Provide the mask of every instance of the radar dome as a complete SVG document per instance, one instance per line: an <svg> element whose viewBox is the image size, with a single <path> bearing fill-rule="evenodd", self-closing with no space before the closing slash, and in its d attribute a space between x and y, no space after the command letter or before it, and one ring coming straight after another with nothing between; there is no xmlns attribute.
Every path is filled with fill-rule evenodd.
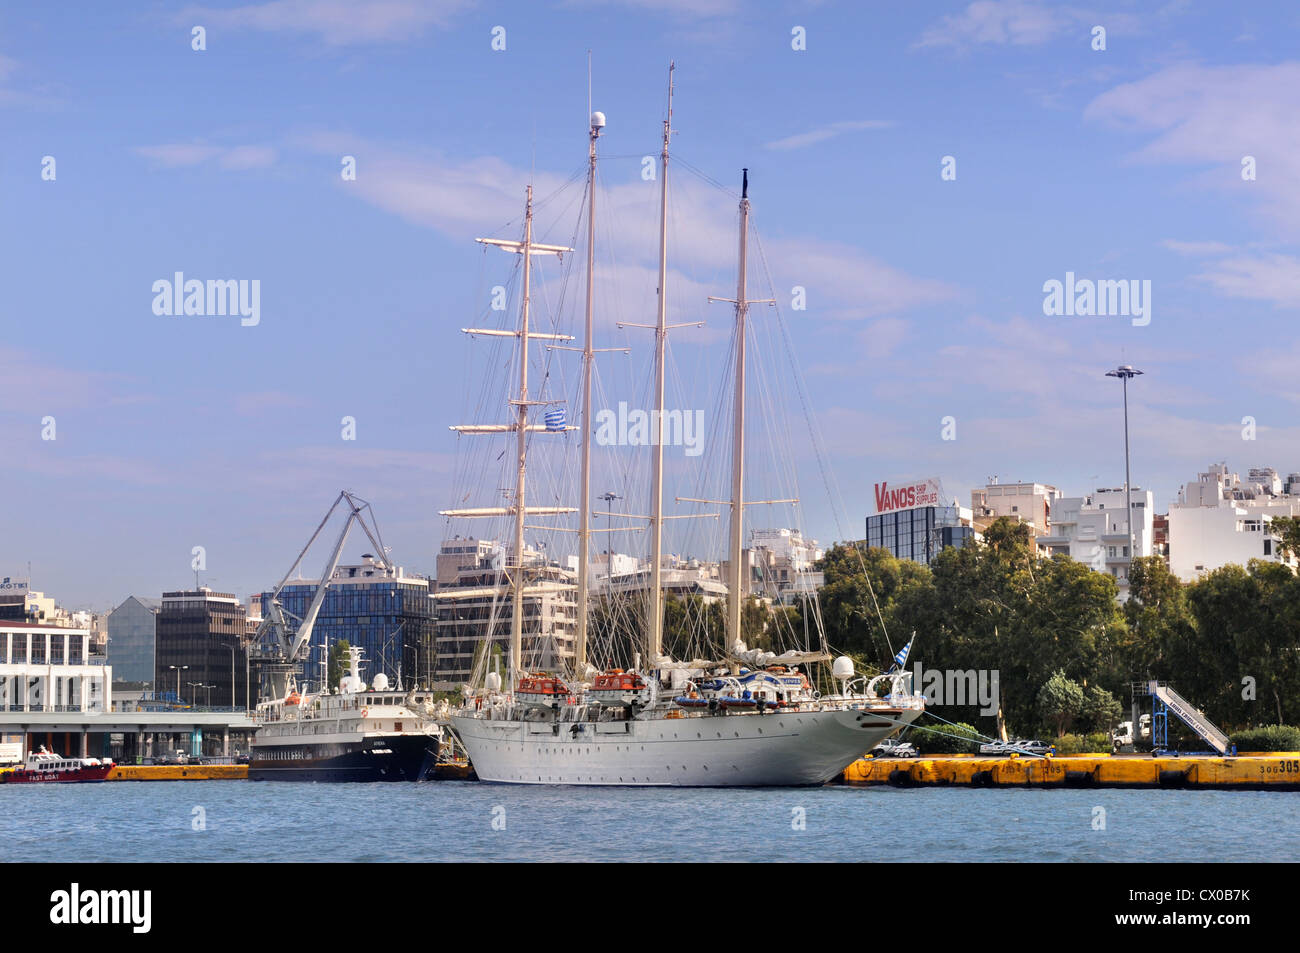
<svg viewBox="0 0 1300 953"><path fill-rule="evenodd" d="M832 676L838 680L846 680L852 678L855 672L855 667L852 659L845 656L840 656L834 660L832 668Z"/></svg>
<svg viewBox="0 0 1300 953"><path fill-rule="evenodd" d="M495 672L490 672L486 675L485 682L485 687L490 692L498 692L501 687L501 678L499 674Z"/></svg>
<svg viewBox="0 0 1300 953"><path fill-rule="evenodd" d="M591 114L591 127L596 129L603 128L606 124L606 118L602 111L596 111Z"/></svg>
<svg viewBox="0 0 1300 953"><path fill-rule="evenodd" d="M382 672L375 675L373 680L372 685L374 691L385 691L389 686L388 677Z"/></svg>

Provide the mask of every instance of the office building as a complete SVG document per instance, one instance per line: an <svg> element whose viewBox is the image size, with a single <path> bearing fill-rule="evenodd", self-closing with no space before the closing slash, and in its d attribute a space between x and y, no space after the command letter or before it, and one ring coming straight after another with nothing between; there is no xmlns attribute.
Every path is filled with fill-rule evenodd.
<svg viewBox="0 0 1300 953"><path fill-rule="evenodd" d="M192 707L248 707L247 645L244 636L246 624L245 610L233 594L218 593L202 586L195 590L164 592L156 617L154 682L156 695L172 698Z"/></svg>
<svg viewBox="0 0 1300 953"><path fill-rule="evenodd" d="M435 650L436 616L430 580L421 575L407 574L401 566L388 566L374 557L367 557L362 564L337 567L332 576L315 623L303 676L310 684L320 684L322 673L321 661L326 658L329 646L341 641L362 649L362 675L368 682L381 672L393 683L427 685L432 677ZM293 580L284 586L279 596L282 607L298 619L305 616L319 586L316 580ZM271 592L261 594L260 614L267 615Z"/></svg>
<svg viewBox="0 0 1300 953"><path fill-rule="evenodd" d="M114 691L142 690L152 692L156 675L156 655L157 617L162 604L160 599L130 596L107 615L107 657L114 670Z"/></svg>

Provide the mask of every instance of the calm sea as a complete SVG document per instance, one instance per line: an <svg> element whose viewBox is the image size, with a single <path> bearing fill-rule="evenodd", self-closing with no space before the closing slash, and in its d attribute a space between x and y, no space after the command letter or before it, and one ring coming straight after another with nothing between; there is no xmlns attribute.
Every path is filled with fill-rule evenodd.
<svg viewBox="0 0 1300 953"><path fill-rule="evenodd" d="M831 786L815 789L679 790L486 785L464 782L409 784L291 784L215 781L207 782L126 782L84 785L0 786L0 825L6 861L234 861L634 861L926 860L931 861L1293 861L1300 857L1299 793L1214 791L913 789Z"/></svg>

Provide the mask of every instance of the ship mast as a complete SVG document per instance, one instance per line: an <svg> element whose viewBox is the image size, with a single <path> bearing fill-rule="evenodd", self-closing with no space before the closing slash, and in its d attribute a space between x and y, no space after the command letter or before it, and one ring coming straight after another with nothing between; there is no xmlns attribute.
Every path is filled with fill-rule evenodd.
<svg viewBox="0 0 1300 953"><path fill-rule="evenodd" d="M663 459L663 430L665 406L665 377L667 332L666 315L667 223L668 168L672 115L673 73L675 63L669 65L668 112L663 124L663 143L661 155L661 188L660 243L655 358L655 426L657 431L654 442L652 489L651 602L646 646L647 664L653 666L662 653L663 607L662 600Z"/></svg>
<svg viewBox="0 0 1300 953"><path fill-rule="evenodd" d="M454 425L450 429L461 434L496 434L514 432L516 436L517 470L512 505L508 507L487 507L441 510L440 515L448 517L513 517L513 564L506 564L510 574L512 604L509 668L510 688L513 692L522 671L522 621L524 588L524 521L526 515L572 513L574 508L559 506L525 506L527 437L530 432L562 432L574 429L567 425L558 428L528 423L528 407L549 401L528 399L529 339L536 338L555 340L573 340L571 336L530 331L531 260L534 255L552 254L560 256L573 250L569 247L535 243L532 239L533 207L533 190L530 184L526 191L524 241L478 238L479 243L496 246L521 255L523 272L520 323L517 330L466 328L461 330L472 335L518 337L520 366L518 396L508 402L515 408L515 420L509 424Z"/></svg>
<svg viewBox="0 0 1300 953"><path fill-rule="evenodd" d="M746 362L747 276L747 239L749 210L747 168L743 172L740 220L738 281L735 303L735 381L733 431L731 508L729 532L728 618L727 622L728 644L725 648L730 649L740 638L742 582L744 455Z"/></svg>
<svg viewBox="0 0 1300 953"><path fill-rule="evenodd" d="M674 62L669 64L668 117L664 120L660 172L661 180L660 243L657 322L653 325L619 322L617 326L647 328L655 331L655 398L654 423L651 515L635 519L647 519L652 529L649 615L645 643L645 663L652 669L662 654L663 614L662 581L662 530L665 519L700 517L714 514L666 517L663 512L663 476L666 354L667 332L676 328L705 326L703 321L666 324L668 162L672 127L672 107ZM677 497L678 502L714 502Z"/></svg>
<svg viewBox="0 0 1300 953"><path fill-rule="evenodd" d="M533 191L531 183L527 188L524 240L521 251L523 272L519 348L520 375L518 397L516 402L517 470L514 498L514 563L512 576L512 604L510 646L510 687L512 692L517 686L519 675L523 673L522 656L522 628L524 573L524 531L528 394L529 321L533 202Z"/></svg>
<svg viewBox="0 0 1300 953"><path fill-rule="evenodd" d="M742 564L744 507L755 504L798 503L796 498L752 501L743 499L744 480L747 318L749 305L756 303L774 304L774 299L747 299L747 242L750 205L748 197L748 168L742 170L742 191L740 206L738 282L736 298L730 299L710 296L709 301L730 301L735 307L736 359L733 404L733 441L731 467L732 485L730 501L698 501L729 503L731 509L729 527L728 608L725 652L732 652L741 638L741 611L743 596L744 568Z"/></svg>
<svg viewBox="0 0 1300 953"><path fill-rule="evenodd" d="M605 117L599 113L591 113L589 136L587 271L585 321L585 337L583 349L583 394L582 419L584 431L581 443L581 465L580 512L578 536L579 553L577 615L577 632L575 648L574 671L578 679L583 679L587 659L590 535L591 508L590 504L591 464L590 458L592 385L594 355L593 344L593 305L595 250L595 205L596 145Z"/></svg>
<svg viewBox="0 0 1300 953"><path fill-rule="evenodd" d="M590 113L589 138L588 217L588 244L585 331L584 347L576 348L559 345L549 346L552 350L580 351L583 356L583 403L582 407L583 433L581 442L580 509L578 536L577 627L573 673L578 680L584 679L587 664L590 548L592 512L590 507L592 418L591 407L595 354L610 351L628 352L629 348L593 348L594 333L595 199L596 142L606 122L604 114L595 110Z"/></svg>

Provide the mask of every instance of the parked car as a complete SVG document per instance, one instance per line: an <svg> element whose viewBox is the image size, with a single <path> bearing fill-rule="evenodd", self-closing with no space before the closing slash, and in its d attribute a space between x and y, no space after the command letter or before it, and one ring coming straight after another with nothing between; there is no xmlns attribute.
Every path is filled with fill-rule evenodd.
<svg viewBox="0 0 1300 953"><path fill-rule="evenodd" d="M1040 740L1022 740L1014 742L1008 746L1011 750L1037 755L1042 755L1055 754L1055 746Z"/></svg>
<svg viewBox="0 0 1300 953"><path fill-rule="evenodd" d="M981 755L1004 755L1010 752L1010 748L1009 743L996 740L990 742L981 744L978 750Z"/></svg>
<svg viewBox="0 0 1300 953"><path fill-rule="evenodd" d="M875 757L909 758L919 756L919 751L911 743L900 741L896 739L887 739L876 746L870 753Z"/></svg>

